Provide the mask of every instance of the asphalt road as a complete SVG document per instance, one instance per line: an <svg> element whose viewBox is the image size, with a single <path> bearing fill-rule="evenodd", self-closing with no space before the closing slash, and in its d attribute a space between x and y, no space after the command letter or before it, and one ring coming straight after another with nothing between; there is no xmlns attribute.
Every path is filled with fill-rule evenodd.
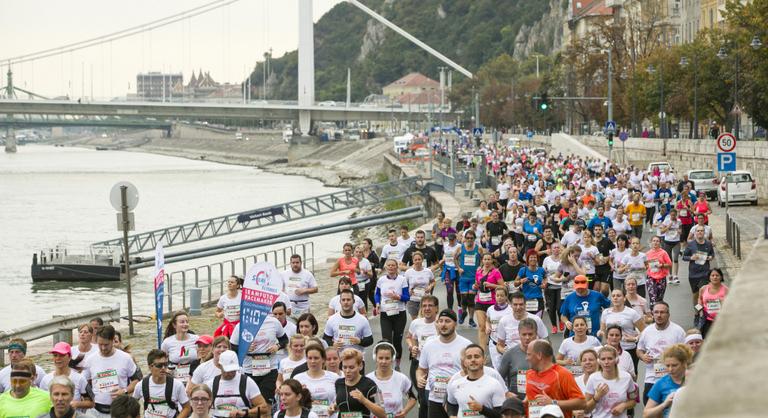
<svg viewBox="0 0 768 418"><path fill-rule="evenodd" d="M691 293L687 278L687 263L681 261L679 272L680 285L668 286L664 300L670 304L671 310L671 320L679 325L685 330L693 328L693 320L694 312L691 301ZM459 325L458 330L459 334L477 343L477 330L469 327L466 321L464 325ZM447 307L445 286L439 283L435 289L434 295L438 297L440 304L438 311ZM369 318L373 332L375 342L381 341L381 332L378 318ZM550 339L556 352L563 339L563 333L550 335ZM410 367L410 362L405 349L401 365L401 371L407 375ZM366 374L376 367L371 360L371 353L366 353ZM641 365L638 369L639 373L638 380L641 391L645 368ZM647 228L644 232L643 243L647 249L650 234ZM746 213L742 214L742 208L734 209L734 216L743 217L749 216ZM409 418L416 418L418 406L408 414ZM638 405L636 409L636 416L642 416L642 406ZM551 325L546 314L544 322L551 331ZM410 323L410 319L406 328L406 333ZM487 363L490 367L490 359Z"/></svg>

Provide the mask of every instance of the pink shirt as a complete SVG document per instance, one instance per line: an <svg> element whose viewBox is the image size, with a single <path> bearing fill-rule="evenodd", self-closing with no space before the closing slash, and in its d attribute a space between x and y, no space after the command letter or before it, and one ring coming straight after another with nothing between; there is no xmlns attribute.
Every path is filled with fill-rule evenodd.
<svg viewBox="0 0 768 418"><path fill-rule="evenodd" d="M496 302L495 293L495 289L487 289L487 292L482 292L481 281L485 278L486 283L497 284L503 282L503 279L498 269L494 268L486 275L482 268L479 268L476 273L476 283L478 288L475 300L475 303L486 305L494 305Z"/></svg>
<svg viewBox="0 0 768 418"><path fill-rule="evenodd" d="M668 269L661 266L663 264L668 265L672 263L667 252L660 248L658 249L651 249L646 254L646 258L649 264L646 274L650 278L657 281L665 279L669 272Z"/></svg>
<svg viewBox="0 0 768 418"><path fill-rule="evenodd" d="M721 284L720 288L717 293L713 294L709 293L712 285L708 284L703 286L701 292L700 302L707 320L713 321L718 314L721 308L728 290L727 286Z"/></svg>

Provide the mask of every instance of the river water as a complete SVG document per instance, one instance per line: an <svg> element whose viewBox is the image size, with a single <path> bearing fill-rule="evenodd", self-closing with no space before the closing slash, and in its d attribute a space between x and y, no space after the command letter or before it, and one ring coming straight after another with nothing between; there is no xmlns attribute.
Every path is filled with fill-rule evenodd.
<svg viewBox="0 0 768 418"><path fill-rule="evenodd" d="M110 188L118 181L128 180L138 188L140 200L134 212L137 232L145 231L236 212L249 210L339 190L322 186L321 182L303 177L272 174L253 168L132 152L94 150L31 145L20 147L17 154L0 153L0 331L51 318L55 314L80 312L119 302L124 316L128 313L125 283L32 283L30 268L33 253L65 242L72 252L85 249L90 243L121 236L116 227L116 215L108 200ZM154 308L151 278L152 268L140 270L133 282L134 314L150 314ZM339 252L349 233L339 233L315 239L315 261L322 261ZM168 272L264 251L256 250L167 265ZM347 211L290 224L302 227L346 219L351 212ZM246 239L260 235L254 231L235 234L216 240L203 241L196 246ZM277 228L264 230L274 232Z"/></svg>

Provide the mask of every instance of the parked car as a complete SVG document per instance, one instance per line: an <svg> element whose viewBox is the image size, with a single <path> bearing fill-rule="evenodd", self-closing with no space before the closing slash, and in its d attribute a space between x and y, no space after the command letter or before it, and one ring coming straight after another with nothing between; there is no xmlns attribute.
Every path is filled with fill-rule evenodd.
<svg viewBox="0 0 768 418"><path fill-rule="evenodd" d="M722 207L726 204L726 181L727 183L727 196L729 204L735 203L748 202L752 205L757 205L758 201L755 179L749 171L735 171L721 178L718 190L718 205Z"/></svg>
<svg viewBox="0 0 768 418"><path fill-rule="evenodd" d="M689 170L687 173L689 179L693 184L696 191L705 193L707 198L714 200L717 196L717 191L720 181L717 177L712 169L697 169L693 170Z"/></svg>

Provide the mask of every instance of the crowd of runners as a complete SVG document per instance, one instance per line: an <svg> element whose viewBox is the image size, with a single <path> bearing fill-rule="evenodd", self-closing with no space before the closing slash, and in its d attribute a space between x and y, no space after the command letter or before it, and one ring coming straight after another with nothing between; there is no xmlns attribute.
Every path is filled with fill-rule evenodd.
<svg viewBox="0 0 768 418"><path fill-rule="evenodd" d="M721 270L710 267L714 256L709 203L688 181L667 170L649 172L606 162L483 145L472 164L485 164L498 179L496 190L473 212L453 221L440 213L430 231L389 230L386 242L378 253L370 239L344 246L328 277L316 278L295 254L283 274L284 292L250 343L239 341L241 277L229 277L215 314L222 324L215 330L191 330L187 314L179 311L170 317L160 349L151 349L146 358L136 359L124 348L117 330L96 320L79 327L77 346L58 342L50 351L55 368L46 372L26 357L27 342L16 338L7 346L11 364L0 371L0 417L153 417L404 418L412 411L421 418L608 417L663 417L668 415L702 344L728 293ZM680 285L679 269L686 269L692 299L681 306L664 301L667 285ZM327 306L327 321L320 323L309 301L322 285L339 289ZM676 324L670 320L671 310L695 310L695 324ZM242 365L236 353L240 344L249 344ZM472 339L458 335L459 328L471 329Z"/></svg>

